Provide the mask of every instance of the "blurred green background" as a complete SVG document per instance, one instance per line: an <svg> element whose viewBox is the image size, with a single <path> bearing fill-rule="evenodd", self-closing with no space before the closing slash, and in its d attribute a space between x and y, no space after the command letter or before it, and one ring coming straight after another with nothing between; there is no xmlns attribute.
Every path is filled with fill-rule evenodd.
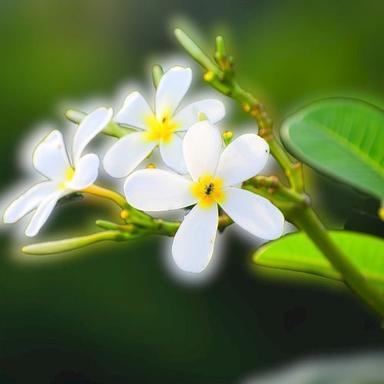
<svg viewBox="0 0 384 384"><path fill-rule="evenodd" d="M50 263L22 262L9 231L1 233L0 282L0 383L125 383L129 382L200 383L235 383L247 375L286 363L297 358L334 352L380 348L384 340L378 319L339 284L330 288L320 279L303 280L298 274L289 279L270 279L255 272L250 265L250 256L255 245L229 230L221 268L211 281L198 285L182 283L170 274L164 263L163 239L149 239L141 242L96 246ZM180 1L116 0L0 0L0 33L1 189L5 191L24 176L17 164L17 148L40 120L59 120L64 110L63 100L85 100L92 95L113 96L122 82L131 79L147 80L149 58L182 52L176 44L170 27L175 20L185 20L194 25L208 45L216 32L222 32L236 58L239 79L264 99L277 122L301 105L320 97L337 95L359 97L384 107L384 5L383 1L243 0ZM379 225L372 214L377 204L353 191L307 170L306 175L316 205L331 227L341 227L346 221L348 227L368 232L379 232ZM110 208L88 198L83 204L75 203L56 210L54 218L42 233L42 238L62 237L64 227L67 233L86 233L93 218L109 216Z"/></svg>

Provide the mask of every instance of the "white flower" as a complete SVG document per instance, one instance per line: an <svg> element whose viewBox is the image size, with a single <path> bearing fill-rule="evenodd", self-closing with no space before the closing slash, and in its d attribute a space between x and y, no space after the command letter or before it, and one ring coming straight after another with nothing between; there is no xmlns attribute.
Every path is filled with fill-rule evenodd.
<svg viewBox="0 0 384 384"><path fill-rule="evenodd" d="M182 153L182 143L181 132L185 131L204 116L213 124L224 117L225 111L224 106L220 101L213 99L202 100L191 104L178 112L175 112L191 84L192 76L191 69L175 66L165 73L160 80L155 97L155 110L153 111L140 93L134 92L127 97L122 108L115 117L115 121L120 124L137 128L137 132L128 134L119 140L109 149L104 158L103 162L105 170L113 177L124 177L130 173L149 155L156 146L160 146L160 155L167 166L180 173L187 173Z"/></svg>
<svg viewBox="0 0 384 384"><path fill-rule="evenodd" d="M111 119L113 113L111 109L99 108L85 117L80 124L73 138L71 162L65 147L62 134L57 129L48 134L36 148L33 154L33 167L47 179L33 186L9 205L4 214L3 219L5 223L14 223L31 211L35 211L26 229L25 234L31 237L37 234L47 219L60 198L75 191L80 191L93 184L98 175L99 159L95 154L81 155L86 146L106 125Z"/></svg>
<svg viewBox="0 0 384 384"><path fill-rule="evenodd" d="M222 141L219 130L204 120L191 127L184 138L183 151L190 178L158 169L145 169L134 172L127 178L124 188L127 201L136 208L147 211L163 211L177 209L196 204L185 217L178 230L173 241L172 252L175 262L181 269L191 272L200 272L206 267L212 255L218 224L218 205L243 229L260 238L270 240L279 237L283 233L284 218L281 212L265 198L240 188L239 184L258 173L264 167L269 155L268 144L256 134L245 134L237 138L222 151Z"/></svg>

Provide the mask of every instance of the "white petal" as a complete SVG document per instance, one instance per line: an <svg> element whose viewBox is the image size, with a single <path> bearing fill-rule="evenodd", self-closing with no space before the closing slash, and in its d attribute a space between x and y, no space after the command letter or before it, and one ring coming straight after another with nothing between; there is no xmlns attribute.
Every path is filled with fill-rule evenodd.
<svg viewBox="0 0 384 384"><path fill-rule="evenodd" d="M56 190L56 184L50 181L46 181L37 184L32 187L11 203L5 211L4 213L3 220L6 223L13 223L17 221L22 217L34 209L45 199Z"/></svg>
<svg viewBox="0 0 384 384"><path fill-rule="evenodd" d="M117 141L107 152L103 160L104 167L107 173L114 177L119 178L126 176L136 168L151 152L158 142L154 141L147 141L143 132L134 132L127 135Z"/></svg>
<svg viewBox="0 0 384 384"><path fill-rule="evenodd" d="M95 180L96 180L98 176L99 162L97 155L93 154L87 154L80 158L76 165L75 172L71 181L67 184L68 188L79 191L84 189L93 184Z"/></svg>
<svg viewBox="0 0 384 384"><path fill-rule="evenodd" d="M196 198L192 196L190 189L191 187L191 181L177 174L158 169L144 169L132 173L127 179L124 186L125 195L129 204L138 209L148 211L163 211L183 208L196 203Z"/></svg>
<svg viewBox="0 0 384 384"><path fill-rule="evenodd" d="M183 152L188 171L194 180L196 180L201 176L206 174L211 175L215 174L222 146L222 139L219 131L217 128L206 121L202 121L193 125L187 132L184 138L183 145Z"/></svg>
<svg viewBox="0 0 384 384"><path fill-rule="evenodd" d="M178 125L178 131L186 130L192 125L197 122L201 120L201 114L204 114L208 121L213 124L221 120L225 115L225 109L224 105L221 101L213 99L206 99L191 104L183 109L175 115L174 120Z"/></svg>
<svg viewBox="0 0 384 384"><path fill-rule="evenodd" d="M144 98L139 92L134 92L129 94L125 100L123 106L116 115L114 119L117 123L142 129L146 130L147 126L146 119L150 116L154 114Z"/></svg>
<svg viewBox="0 0 384 384"><path fill-rule="evenodd" d="M281 236L283 232L284 222L284 217L280 210L277 208L265 198L245 190L230 187L224 189L225 197L224 202L220 204L227 214L241 227L255 236L263 239L270 240L275 239Z"/></svg>
<svg viewBox="0 0 384 384"><path fill-rule="evenodd" d="M62 134L58 131L54 130L37 146L33 154L33 164L37 171L52 180L58 181L63 179L66 171L70 165L68 157L64 143Z"/></svg>
<svg viewBox="0 0 384 384"><path fill-rule="evenodd" d="M58 193L54 193L42 202L41 202L36 211L32 217L30 222L27 227L25 234L30 237L37 235L41 228L47 220L49 216L53 210L58 200L63 194Z"/></svg>
<svg viewBox="0 0 384 384"><path fill-rule="evenodd" d="M164 113L169 112L167 113L173 114L190 86L192 79L192 72L190 68L184 68L179 66L175 66L165 73L162 77L156 91L155 109L157 118L161 119Z"/></svg>
<svg viewBox="0 0 384 384"><path fill-rule="evenodd" d="M183 151L182 139L177 135L173 133L171 141L167 143L161 142L160 145L160 150L161 156L166 165L182 175L187 173L186 165L184 160Z"/></svg>
<svg viewBox="0 0 384 384"><path fill-rule="evenodd" d="M237 138L226 147L220 157L219 163L217 171L217 176L223 179L226 186L238 184L254 176L264 168L269 156L269 147L267 142L259 136L255 134L244 134Z"/></svg>
<svg viewBox="0 0 384 384"><path fill-rule="evenodd" d="M198 273L204 270L208 264L212 256L218 224L218 212L216 204L208 209L201 208L197 205L187 214L180 226L174 238L172 249L173 257L178 267L185 271L189 272Z"/></svg>
<svg viewBox="0 0 384 384"><path fill-rule="evenodd" d="M102 131L112 118L113 112L112 108L106 108L102 107L95 110L86 116L81 122L78 127L73 139L73 145L72 149L73 157L73 162L75 166L81 155L84 149L95 136Z"/></svg>

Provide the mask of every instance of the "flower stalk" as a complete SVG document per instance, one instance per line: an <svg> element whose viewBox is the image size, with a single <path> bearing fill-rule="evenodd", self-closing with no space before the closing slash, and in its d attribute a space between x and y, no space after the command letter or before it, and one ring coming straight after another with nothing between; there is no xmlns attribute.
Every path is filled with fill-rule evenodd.
<svg viewBox="0 0 384 384"><path fill-rule="evenodd" d="M42 255L58 253L65 252L81 248L103 241L118 241L125 240L126 236L123 232L114 230L106 231L84 236L61 240L39 243L25 246L21 249L24 253L34 255Z"/></svg>
<svg viewBox="0 0 384 384"><path fill-rule="evenodd" d="M82 191L83 192L110 200L117 204L122 210L129 208L129 206L124 197L120 194L112 190L102 187L93 184Z"/></svg>

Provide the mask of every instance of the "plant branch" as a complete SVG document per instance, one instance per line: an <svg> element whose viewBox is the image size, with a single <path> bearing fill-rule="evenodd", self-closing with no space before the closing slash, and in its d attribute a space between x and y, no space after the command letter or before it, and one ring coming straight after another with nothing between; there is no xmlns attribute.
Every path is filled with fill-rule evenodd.
<svg viewBox="0 0 384 384"><path fill-rule="evenodd" d="M126 224L120 224L104 220L97 220L95 224L106 231L83 236L54 241L33 244L24 246L21 251L28 254L39 255L59 253L75 250L102 241L122 241L131 240L151 235L160 235L173 237L177 231L181 223L180 222L157 219L138 211L140 213L147 216L145 221L136 220L136 223L131 222ZM222 231L233 221L226 215L222 213L219 217L219 230Z"/></svg>
<svg viewBox="0 0 384 384"><path fill-rule="evenodd" d="M304 193L304 184L302 168L302 164L296 160L292 160L281 144L273 129L273 124L261 102L250 93L244 90L235 79L233 58L227 54L223 39L219 36L216 40L216 50L214 55L215 63L210 60L185 32L178 29L174 32L178 40L187 52L206 70L204 80L221 93L239 102L243 110L249 114L255 119L259 128L259 135L269 143L270 151L284 171L289 182L290 188L284 187L276 177L256 177L244 183L243 188L250 190L267 198L283 211L286 217L305 232L343 277L347 284L380 315L384 318L384 298L365 278L333 241L311 207L308 197Z"/></svg>
<svg viewBox="0 0 384 384"><path fill-rule="evenodd" d="M293 223L306 232L309 237L327 258L339 273L343 276L343 280L348 284L350 288L362 298L384 319L384 304L383 295L371 284L367 280L353 264L338 246L334 243L327 230L323 225L311 207L306 208L296 211Z"/></svg>

